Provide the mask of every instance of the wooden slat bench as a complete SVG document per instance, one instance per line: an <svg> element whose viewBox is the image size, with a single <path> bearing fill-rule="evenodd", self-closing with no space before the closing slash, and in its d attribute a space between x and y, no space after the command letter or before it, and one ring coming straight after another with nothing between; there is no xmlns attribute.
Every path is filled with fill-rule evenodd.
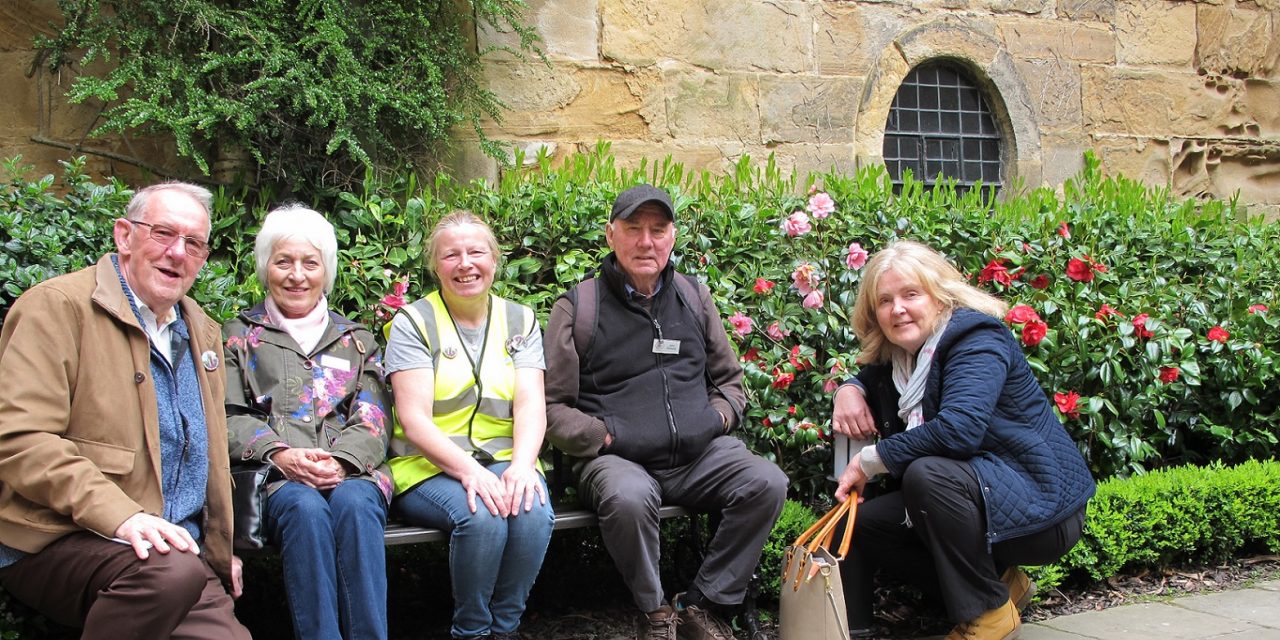
<svg viewBox="0 0 1280 640"><path fill-rule="evenodd" d="M387 524L384 540L387 546L428 542L440 542L447 541L448 533L442 530L418 527L392 521ZM598 526L598 517L593 511L577 508L556 510L554 530L565 530ZM659 519L665 519L689 515L691 511L679 506L665 505L659 508Z"/></svg>

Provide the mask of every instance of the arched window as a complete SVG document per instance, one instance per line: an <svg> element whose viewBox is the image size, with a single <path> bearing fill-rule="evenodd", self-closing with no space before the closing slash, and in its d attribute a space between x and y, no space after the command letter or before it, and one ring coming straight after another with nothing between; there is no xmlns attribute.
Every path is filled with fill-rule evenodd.
<svg viewBox="0 0 1280 640"><path fill-rule="evenodd" d="M1001 188L1001 136L984 97L967 72L952 63L934 61L919 65L905 77L894 98L885 129L883 156L886 167L897 188L901 186L903 173L909 169L915 179L932 186L940 176L956 181L959 190L967 190L979 181L994 192Z"/></svg>

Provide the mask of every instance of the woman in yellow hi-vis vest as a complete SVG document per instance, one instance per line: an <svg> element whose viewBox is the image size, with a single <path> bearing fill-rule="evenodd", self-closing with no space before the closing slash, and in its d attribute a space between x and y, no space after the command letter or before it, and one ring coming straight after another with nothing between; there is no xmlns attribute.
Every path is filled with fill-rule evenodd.
<svg viewBox="0 0 1280 640"><path fill-rule="evenodd" d="M537 458L545 432L544 366L541 330L531 309L490 294L500 252L490 227L468 211L454 211L436 225L427 244L428 262L440 283L440 290L400 310L388 327L388 344L384 364L394 390L397 421L390 462L397 490L392 510L411 524L450 530L451 580L455 606L451 631L453 638L518 639L517 631L528 595L542 563L555 519Z"/></svg>

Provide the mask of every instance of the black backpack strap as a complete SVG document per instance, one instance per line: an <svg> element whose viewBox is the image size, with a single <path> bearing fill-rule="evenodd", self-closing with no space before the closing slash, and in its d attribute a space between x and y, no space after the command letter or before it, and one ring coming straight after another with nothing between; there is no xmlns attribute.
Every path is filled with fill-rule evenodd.
<svg viewBox="0 0 1280 640"><path fill-rule="evenodd" d="M598 278L593 277L582 281L566 294L570 301L574 305L572 333L575 348L580 362L584 361L592 345L596 324L598 320L599 289Z"/></svg>

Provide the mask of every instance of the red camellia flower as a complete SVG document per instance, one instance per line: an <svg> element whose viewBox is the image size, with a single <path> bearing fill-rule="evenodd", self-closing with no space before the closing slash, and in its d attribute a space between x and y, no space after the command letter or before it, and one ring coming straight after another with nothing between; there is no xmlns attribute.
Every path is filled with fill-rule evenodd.
<svg viewBox="0 0 1280 640"><path fill-rule="evenodd" d="M786 389L795 380L795 374L790 372L784 372L779 369L775 368L774 373L774 378L772 383L772 387L778 389Z"/></svg>
<svg viewBox="0 0 1280 640"><path fill-rule="evenodd" d="M1049 277L1044 274L1040 274L1030 281L1029 285L1036 289L1042 290L1047 288L1050 283Z"/></svg>
<svg viewBox="0 0 1280 640"><path fill-rule="evenodd" d="M1105 322L1109 316L1116 316L1123 317L1122 314L1115 309L1104 303L1095 314L1095 318Z"/></svg>
<svg viewBox="0 0 1280 640"><path fill-rule="evenodd" d="M1064 221L1060 223L1057 232L1061 237L1069 239L1071 236L1068 223Z"/></svg>
<svg viewBox="0 0 1280 640"><path fill-rule="evenodd" d="M1004 318L1007 323L1014 324L1022 324L1032 320L1041 320L1037 313L1031 306L1019 304L1010 309Z"/></svg>
<svg viewBox="0 0 1280 640"><path fill-rule="evenodd" d="M1054 393L1054 401L1059 411L1071 419L1075 419L1079 417L1079 409L1077 404L1080 397L1078 393L1074 391L1070 391L1066 393Z"/></svg>
<svg viewBox="0 0 1280 640"><path fill-rule="evenodd" d="M1036 346L1043 340L1047 333L1047 324L1037 318L1029 321L1023 326L1022 339L1025 346Z"/></svg>
<svg viewBox="0 0 1280 640"><path fill-rule="evenodd" d="M770 293L771 289L777 284L764 278L756 278L754 288L754 293L764 295Z"/></svg>
<svg viewBox="0 0 1280 640"><path fill-rule="evenodd" d="M1150 318L1148 314L1142 313L1144 314L1139 314L1133 318L1132 323L1137 337L1146 339L1154 336L1154 333L1146 328L1145 323Z"/></svg>
<svg viewBox="0 0 1280 640"><path fill-rule="evenodd" d="M1080 282L1091 282L1094 278L1094 272L1090 265L1085 261L1078 258L1070 258L1066 270L1066 275L1073 280Z"/></svg>
<svg viewBox="0 0 1280 640"><path fill-rule="evenodd" d="M1007 286L1012 283L1012 277L1004 265L1005 259L1001 258L996 258L991 261L983 268L978 277L979 284L995 281Z"/></svg>
<svg viewBox="0 0 1280 640"><path fill-rule="evenodd" d="M1180 374L1180 369L1177 367L1165 367L1161 366L1159 370L1159 381L1166 383L1171 383L1177 380Z"/></svg>
<svg viewBox="0 0 1280 640"><path fill-rule="evenodd" d="M1221 343L1226 343L1230 336L1229 332L1220 326L1215 326L1208 331L1207 336L1207 340L1214 341Z"/></svg>
<svg viewBox="0 0 1280 640"><path fill-rule="evenodd" d="M788 409L788 414L791 415L795 415L796 411L797 410L795 405L790 405Z"/></svg>
<svg viewBox="0 0 1280 640"><path fill-rule="evenodd" d="M756 361L760 359L759 349L755 347L750 347L747 351L742 357L742 360L747 362Z"/></svg>
<svg viewBox="0 0 1280 640"><path fill-rule="evenodd" d="M1253 314L1268 311L1268 307L1263 304L1254 304L1247 308L1248 313Z"/></svg>

